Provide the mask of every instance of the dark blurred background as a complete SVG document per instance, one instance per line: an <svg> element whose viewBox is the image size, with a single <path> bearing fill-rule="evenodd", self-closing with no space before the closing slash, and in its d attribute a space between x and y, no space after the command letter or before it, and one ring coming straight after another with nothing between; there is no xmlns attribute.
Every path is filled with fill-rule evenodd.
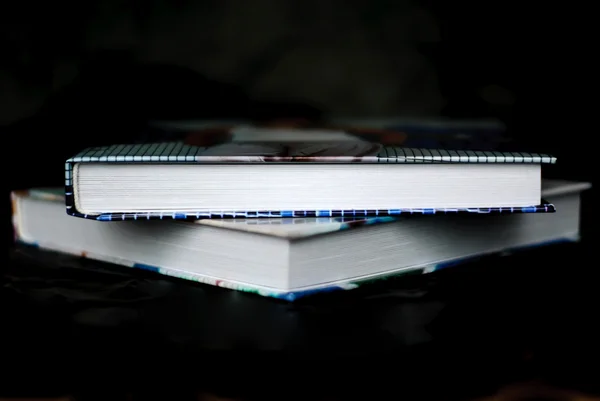
<svg viewBox="0 0 600 401"><path fill-rule="evenodd" d="M0 129L5 145L5 211L9 212L8 194L11 189L63 184L63 161L85 146L135 140L148 120L176 120L263 119L283 117L303 117L315 120L334 118L416 118L497 119L507 126L507 135L522 147L557 156L558 164L544 174L568 179L593 181L595 127L587 124L591 111L593 93L586 60L591 50L580 31L586 10L570 5L559 8L528 2L373 0L301 0L212 0L200 1L178 0L103 0L47 2L26 0L0 2ZM572 365L582 359L570 353L567 341L578 341L576 330L567 340L564 327L551 339L564 338L562 346L546 341L548 349L555 347L560 357ZM592 212L594 189L585 194L584 226L590 239L597 233ZM561 288L564 299L585 293L585 288ZM594 320L587 312L573 312L577 322ZM590 342L579 346L579 356L588 353Z"/></svg>

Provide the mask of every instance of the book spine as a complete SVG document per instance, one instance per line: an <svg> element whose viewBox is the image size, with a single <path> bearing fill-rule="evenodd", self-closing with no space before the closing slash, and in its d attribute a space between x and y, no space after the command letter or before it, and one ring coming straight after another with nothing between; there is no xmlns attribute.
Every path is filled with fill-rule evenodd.
<svg viewBox="0 0 600 401"><path fill-rule="evenodd" d="M68 160L65 164L65 201L66 213L71 216L89 219L98 220L99 215L90 215L79 212L76 207L75 197L74 176L74 170L75 162L72 160Z"/></svg>
<svg viewBox="0 0 600 401"><path fill-rule="evenodd" d="M15 243L20 241L23 237L23 234L21 230L20 219L21 215L19 205L19 198L29 196L27 189L22 191L12 191L10 195L11 197L11 209L12 214L11 219L13 231L13 239Z"/></svg>

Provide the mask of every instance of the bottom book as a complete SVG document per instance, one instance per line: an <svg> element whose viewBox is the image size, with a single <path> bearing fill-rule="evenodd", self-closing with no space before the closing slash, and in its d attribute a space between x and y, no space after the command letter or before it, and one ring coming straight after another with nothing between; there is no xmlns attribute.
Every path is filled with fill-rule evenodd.
<svg viewBox="0 0 600 401"><path fill-rule="evenodd" d="M316 292L354 289L364 283L409 272L430 272L484 255L499 253L560 241L577 241L579 236L580 193L591 186L586 183L547 180L543 184L543 196L556 207L557 213L526 213L491 215L479 214L457 215L411 215L402 217L347 218L337 217L298 218L208 219L194 221L160 220L117 221L105 222L74 218L65 214L63 189L36 189L12 192L14 236L18 242L120 265L144 269L175 277L292 301Z"/></svg>

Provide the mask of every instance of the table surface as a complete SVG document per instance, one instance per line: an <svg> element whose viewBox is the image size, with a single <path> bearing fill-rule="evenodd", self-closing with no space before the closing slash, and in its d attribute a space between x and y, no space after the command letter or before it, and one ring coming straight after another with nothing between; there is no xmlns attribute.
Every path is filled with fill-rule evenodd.
<svg viewBox="0 0 600 401"><path fill-rule="evenodd" d="M0 325L11 329L1 331L4 359L12 366L5 382L15 389L63 389L72 386L120 385L182 383L217 392L225 388L243 387L246 392L264 392L266 376L270 386L293 386L299 399L318 388L320 392L366 394L390 386L408 391L417 388L422 392L424 380L437 385L424 387L429 391L476 391L521 379L544 377L584 386L597 382L588 367L597 363L599 330L594 322L598 297L590 270L591 245L583 243L548 246L504 257L492 257L428 275L409 276L373 284L357 290L321 295L290 303L166 277L151 273L20 246L12 248L1 294Z"/></svg>

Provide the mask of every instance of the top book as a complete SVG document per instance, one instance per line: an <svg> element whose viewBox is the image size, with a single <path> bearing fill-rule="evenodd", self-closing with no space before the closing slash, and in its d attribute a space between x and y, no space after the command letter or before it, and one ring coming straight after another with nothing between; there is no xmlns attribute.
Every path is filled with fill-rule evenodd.
<svg viewBox="0 0 600 401"><path fill-rule="evenodd" d="M541 165L555 163L556 159L547 154L446 149L405 148L368 141L350 130L265 128L249 126L239 126L211 133L207 131L189 135L183 140L155 143L123 144L85 149L66 162L67 212L75 216L94 218L108 215L118 218L146 216L181 217L245 217L258 213L270 216L297 216L328 214L389 214L393 211L427 210L440 211L467 211L473 208L519 208L535 206L541 203Z"/></svg>

